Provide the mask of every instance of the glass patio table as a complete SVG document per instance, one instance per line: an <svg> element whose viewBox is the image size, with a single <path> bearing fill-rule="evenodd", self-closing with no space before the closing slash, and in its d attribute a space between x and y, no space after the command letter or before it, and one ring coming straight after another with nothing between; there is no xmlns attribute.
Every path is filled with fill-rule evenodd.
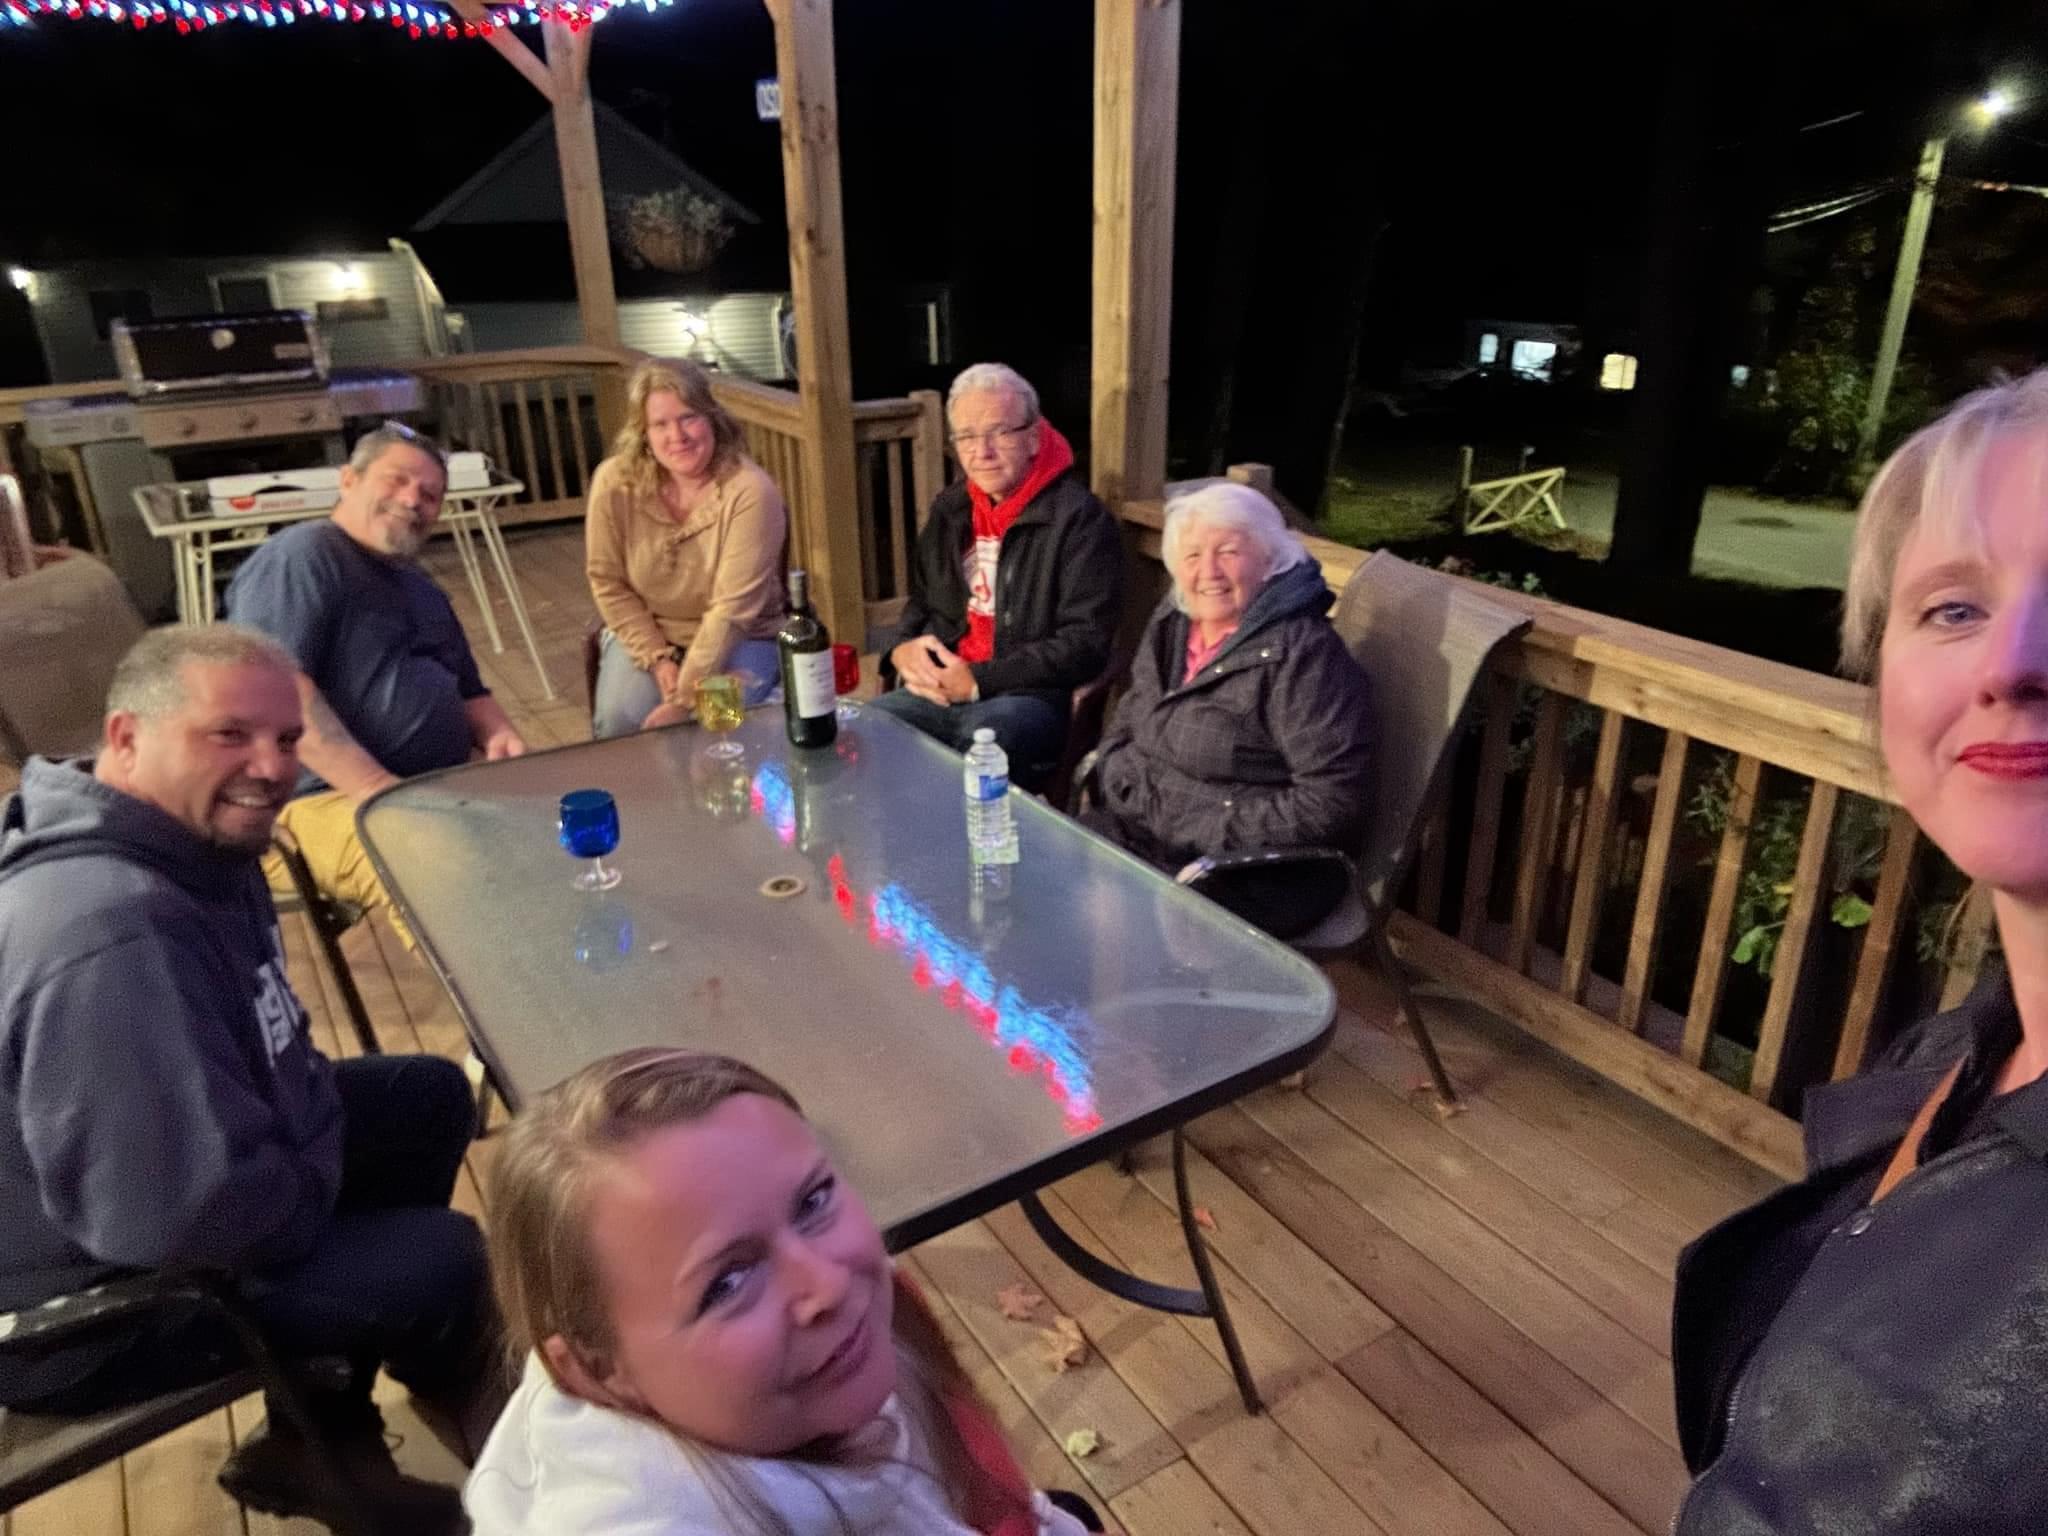
<svg viewBox="0 0 2048 1536"><path fill-rule="evenodd" d="M649 1043L716 1051L748 1060L790 1087L898 1250L1017 1199L1046 1242L1091 1280L1141 1304L1217 1319L1248 1408L1258 1408L1186 1192L1182 1123L1304 1065L1328 1042L1336 999L1319 967L1023 793L1012 792L1020 859L1008 868L977 866L969 854L960 756L875 710L843 723L833 748L792 749L773 708L752 712L734 734L745 754L729 763L706 756L707 733L692 725L427 774L380 792L358 813L362 842L461 1015L494 1085L512 1107L597 1057ZM1182 1221L1202 1291L1160 1287L1113 1270L1058 1229L1033 1192L1160 1131L1171 1131ZM614 890L580 892L554 825L561 794L592 786L614 795L622 827Z"/></svg>

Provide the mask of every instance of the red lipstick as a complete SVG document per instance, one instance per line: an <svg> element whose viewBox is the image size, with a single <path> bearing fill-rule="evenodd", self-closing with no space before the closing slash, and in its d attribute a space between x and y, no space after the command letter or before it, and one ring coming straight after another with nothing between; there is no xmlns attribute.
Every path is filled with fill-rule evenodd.
<svg viewBox="0 0 2048 1536"><path fill-rule="evenodd" d="M1982 742L1965 747L1958 755L1959 762L1989 777L2014 780L2048 778L2048 740L2016 743Z"/></svg>

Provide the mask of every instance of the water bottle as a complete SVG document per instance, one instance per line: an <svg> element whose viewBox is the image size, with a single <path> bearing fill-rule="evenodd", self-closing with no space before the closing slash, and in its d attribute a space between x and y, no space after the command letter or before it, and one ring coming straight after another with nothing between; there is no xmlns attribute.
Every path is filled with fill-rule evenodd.
<svg viewBox="0 0 2048 1536"><path fill-rule="evenodd" d="M1016 842L1008 796L1009 780L1007 756L996 743L992 729L982 727L974 732L973 744L965 756L965 790L967 802L969 848L973 857L979 862L1010 863L1016 860Z"/></svg>

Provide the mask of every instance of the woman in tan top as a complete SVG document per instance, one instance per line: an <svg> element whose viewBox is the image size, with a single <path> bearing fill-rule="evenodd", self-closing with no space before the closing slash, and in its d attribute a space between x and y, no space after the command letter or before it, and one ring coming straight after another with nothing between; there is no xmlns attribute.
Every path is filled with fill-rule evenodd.
<svg viewBox="0 0 2048 1536"><path fill-rule="evenodd" d="M628 383L627 423L592 479L586 522L588 580L605 628L593 708L593 732L599 739L684 720L697 679L720 670L741 673L748 703L766 698L777 682L778 662L773 636L784 612L781 569L788 518L782 496L769 476L743 453L739 425L714 399L706 372L691 362L652 360L638 367Z"/></svg>

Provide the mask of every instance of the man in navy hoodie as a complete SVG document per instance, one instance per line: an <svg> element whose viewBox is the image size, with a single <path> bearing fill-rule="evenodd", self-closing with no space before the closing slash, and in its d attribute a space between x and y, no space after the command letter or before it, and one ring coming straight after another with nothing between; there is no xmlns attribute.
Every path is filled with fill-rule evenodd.
<svg viewBox="0 0 2048 1536"><path fill-rule="evenodd" d="M332 1521L344 1503L392 1531L464 1530L454 1490L399 1476L368 1393L378 1366L451 1413L487 1394L492 1319L481 1240L473 1222L446 1206L475 1118L462 1070L436 1057L373 1056L332 1064L311 1047L305 1013L288 984L280 932L259 861L299 775L300 705L292 658L260 633L223 626L151 632L119 664L110 692L102 747L94 762L30 759L19 790L0 807L0 1234L0 1310L21 1308L133 1271L191 1267L229 1273L286 1353L347 1359L349 1385L308 1393L324 1433L353 1477L338 1490L278 1411L221 1469L223 1487L256 1509ZM0 1404L80 1413L216 1376L237 1355L233 1338L207 1316L171 1313L132 1328L32 1353L0 1349Z"/></svg>

